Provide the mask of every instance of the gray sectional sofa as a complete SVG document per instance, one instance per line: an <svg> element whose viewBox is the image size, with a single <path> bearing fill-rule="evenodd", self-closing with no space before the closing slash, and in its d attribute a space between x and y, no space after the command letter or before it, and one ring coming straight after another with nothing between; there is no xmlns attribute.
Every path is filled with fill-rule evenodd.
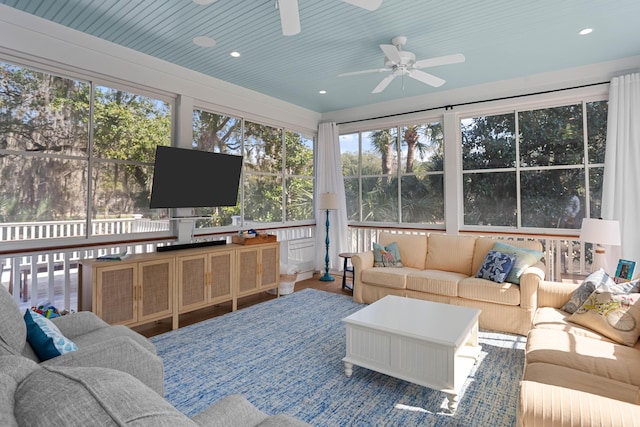
<svg viewBox="0 0 640 427"><path fill-rule="evenodd" d="M231 395L222 399L191 419L179 412L163 398L164 378L163 362L156 352L155 346L143 336L126 327L109 325L90 312L81 312L50 319L63 335L74 343L78 349L42 361L27 340L26 314L20 312L6 288L0 285L0 426L88 426L92 425L111 426L133 425L138 426L196 426L307 426L308 424L285 415L267 416L240 395Z"/></svg>

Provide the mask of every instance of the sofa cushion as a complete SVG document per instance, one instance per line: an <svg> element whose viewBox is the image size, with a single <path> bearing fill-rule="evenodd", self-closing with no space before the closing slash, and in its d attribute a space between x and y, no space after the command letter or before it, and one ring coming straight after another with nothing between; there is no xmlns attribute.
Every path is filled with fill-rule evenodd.
<svg viewBox="0 0 640 427"><path fill-rule="evenodd" d="M476 271L472 272L472 263L474 252L476 238L472 236L462 236L431 233L428 238L427 256L425 269L432 270L439 270L460 273L471 277Z"/></svg>
<svg viewBox="0 0 640 427"><path fill-rule="evenodd" d="M399 268L391 267L377 267L375 268L369 268L362 271L362 282L372 285L389 288L406 289L406 278L409 273L417 270L406 267Z"/></svg>
<svg viewBox="0 0 640 427"><path fill-rule="evenodd" d="M546 363L557 365L635 385L640 387L640 369L636 368L640 365L640 350L612 342L571 334L566 332L547 329L536 328L531 330L527 336L526 351L526 363Z"/></svg>
<svg viewBox="0 0 640 427"><path fill-rule="evenodd" d="M617 342L634 347L640 335L640 294L636 293L624 294L617 294L613 292L606 286L601 286L596 289L568 320L594 330Z"/></svg>
<svg viewBox="0 0 640 427"><path fill-rule="evenodd" d="M504 282L508 274L511 270L514 264L515 259L515 255L494 251L492 250L488 252L482 265L478 270L476 277L490 280L499 283Z"/></svg>
<svg viewBox="0 0 640 427"><path fill-rule="evenodd" d="M507 282L499 283L489 280L473 277L462 279L458 285L458 296L467 299L495 303L499 304L516 306L520 305L520 286Z"/></svg>
<svg viewBox="0 0 640 427"><path fill-rule="evenodd" d="M34 427L62 425L99 425L103 426L118 425L155 426L195 426L196 424L174 408L154 391L133 377L123 372L103 368L41 367L23 380L16 390L14 412L15 416L22 424Z"/></svg>
<svg viewBox="0 0 640 427"><path fill-rule="evenodd" d="M391 243L395 242L398 246L403 266L419 269L424 269L427 252L427 248L428 240L426 235L397 234L386 232L380 232L378 239L378 243L385 246Z"/></svg>
<svg viewBox="0 0 640 427"><path fill-rule="evenodd" d="M603 269L599 269L598 271L594 272L587 277L572 294L569 300L561 309L571 314L576 312L593 292L597 288L604 285L609 286L615 285L615 283Z"/></svg>
<svg viewBox="0 0 640 427"><path fill-rule="evenodd" d="M0 311L0 340L5 344L0 346L0 354L6 354L10 353L20 355L26 345L26 326L21 312L17 305L13 300L12 296L4 286L0 286L0 307L3 307Z"/></svg>
<svg viewBox="0 0 640 427"><path fill-rule="evenodd" d="M518 284L520 283L520 277L528 267L535 265L543 256L544 254L540 251L524 248L520 248L501 242L496 242L493 248L493 250L515 255L516 257L515 264L507 276L505 281Z"/></svg>
<svg viewBox="0 0 640 427"><path fill-rule="evenodd" d="M410 272L407 277L407 282L406 286L407 290L411 290L446 296L458 296L458 283L467 276L460 273L437 270L423 270Z"/></svg>
<svg viewBox="0 0 640 427"><path fill-rule="evenodd" d="M596 332L591 329L584 327L572 322L569 322L570 314L562 310L551 307L541 307L536 310L532 323L534 328L552 329L599 340L613 341Z"/></svg>
<svg viewBox="0 0 640 427"><path fill-rule="evenodd" d="M402 262L401 256L396 241L384 246L374 242L373 245L374 263L374 267L397 267L395 268L403 267Z"/></svg>
<svg viewBox="0 0 640 427"><path fill-rule="evenodd" d="M27 340L38 356L41 361L47 360L78 349L77 345L72 341L65 337L55 325L48 319L32 310L26 309L24 316L24 320L27 328Z"/></svg>
<svg viewBox="0 0 640 427"><path fill-rule="evenodd" d="M630 384L602 377L561 366L544 363L529 363L525 365L523 376L523 381L533 381L553 385L567 389L577 390L622 401L636 404L640 403L640 387Z"/></svg>

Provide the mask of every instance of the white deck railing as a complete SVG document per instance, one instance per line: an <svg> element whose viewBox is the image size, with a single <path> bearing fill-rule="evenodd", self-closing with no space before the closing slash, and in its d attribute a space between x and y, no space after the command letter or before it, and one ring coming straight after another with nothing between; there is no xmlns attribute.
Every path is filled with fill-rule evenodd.
<svg viewBox="0 0 640 427"><path fill-rule="evenodd" d="M78 263L84 259L91 259L106 253L117 253L126 250L129 254L154 252L157 246L171 243L169 239L160 239L151 241L124 245L104 244L67 250L48 249L39 251L0 255L0 283L6 287L11 287L15 301L22 308L47 302L61 309L77 310ZM514 239L535 239L541 242L545 253L546 277L550 280L558 280L575 275L583 275L590 271L584 243L566 238L532 235L517 235L501 234L495 238ZM84 234L84 222L74 221L36 223L10 223L0 224L0 239L7 241L30 239L79 236ZM142 232L165 231L169 229L168 221L151 221L137 218L92 222L92 231L96 234L125 234ZM350 226L349 231L349 252L362 252L370 249L381 231L389 231L389 228L378 228ZM264 229L260 231L277 235L279 241L283 241L313 237L315 232L315 225L288 228ZM196 242L224 238L229 241L234 232L196 236ZM430 230L395 229L391 231L404 234L428 234Z"/></svg>

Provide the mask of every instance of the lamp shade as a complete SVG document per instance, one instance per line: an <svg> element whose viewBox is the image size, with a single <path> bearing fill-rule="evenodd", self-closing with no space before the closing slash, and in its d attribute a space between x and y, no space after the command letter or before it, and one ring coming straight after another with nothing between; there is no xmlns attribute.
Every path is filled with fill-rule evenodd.
<svg viewBox="0 0 640 427"><path fill-rule="evenodd" d="M337 194L333 193L322 193L318 195L318 203L317 207L321 210L338 210L338 201Z"/></svg>
<svg viewBox="0 0 640 427"><path fill-rule="evenodd" d="M607 220L601 219L585 218L582 222L580 237L580 240L597 244L604 245L618 246L621 245L621 241L619 221L615 220Z"/></svg>

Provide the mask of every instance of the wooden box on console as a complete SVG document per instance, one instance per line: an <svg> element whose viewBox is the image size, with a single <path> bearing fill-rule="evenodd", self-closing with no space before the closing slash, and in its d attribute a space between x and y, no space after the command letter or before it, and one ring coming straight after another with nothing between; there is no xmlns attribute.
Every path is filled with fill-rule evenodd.
<svg viewBox="0 0 640 427"><path fill-rule="evenodd" d="M244 245L251 245L268 243L277 242L277 236L270 234L261 234L254 237L248 238L241 236L232 236L232 243Z"/></svg>

